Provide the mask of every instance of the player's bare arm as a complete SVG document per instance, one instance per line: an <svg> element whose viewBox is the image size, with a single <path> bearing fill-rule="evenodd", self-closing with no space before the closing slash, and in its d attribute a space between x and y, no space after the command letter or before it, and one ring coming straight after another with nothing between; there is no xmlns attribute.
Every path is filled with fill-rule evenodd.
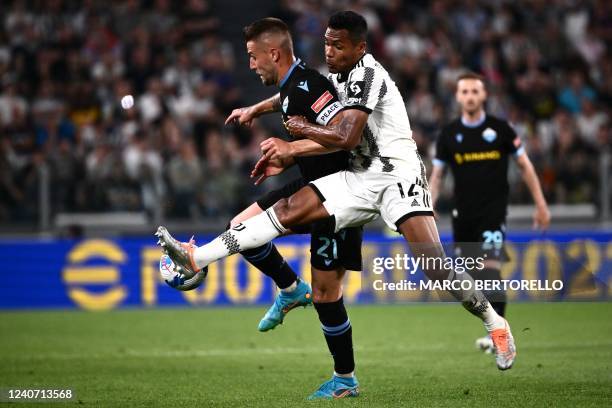
<svg viewBox="0 0 612 408"><path fill-rule="evenodd" d="M288 131L294 136L303 137L307 138L324 146L337 148L345 150L350 150L356 147L360 143L362 134L368 118L368 113L362 111L357 109L346 109L338 114L327 126L321 126L307 122L305 118L298 116L292 116L285 124Z"/></svg>
<svg viewBox="0 0 612 408"><path fill-rule="evenodd" d="M226 125L236 120L241 125L251 126L254 119L265 114L279 112L281 108L280 93L278 93L273 96L251 106L234 109L230 115L226 119L225 123Z"/></svg>
<svg viewBox="0 0 612 408"><path fill-rule="evenodd" d="M288 157L283 159L277 158L271 159L263 155L258 161L251 172L250 178L256 178L254 184L257 185L261 184L266 178L277 175L281 173L287 168L291 166L295 163L292 157Z"/></svg>
<svg viewBox="0 0 612 408"><path fill-rule="evenodd" d="M309 139L303 139L291 142L272 137L267 139L260 144L263 155L256 164L251 174L251 178L259 177L254 184L260 185L267 177L280 174L283 170L295 163L294 157L312 156L330 153L340 150L339 148L331 148L323 146Z"/></svg>
<svg viewBox="0 0 612 408"><path fill-rule="evenodd" d="M546 230L550 223L550 213L542 191L540 183L534 168L527 154L522 154L517 157L516 162L520 170L522 178L528 187L533 198L536 208L533 217L533 228Z"/></svg>
<svg viewBox="0 0 612 408"><path fill-rule="evenodd" d="M265 140L260 144L261 149L265 156L270 159L280 159L282 160L294 157L300 157L313 156L335 152L342 149L326 147L309 139L302 139L290 142L277 138L273 137Z"/></svg>
<svg viewBox="0 0 612 408"><path fill-rule="evenodd" d="M444 175L444 170L445 170L443 166L433 166L432 172L430 176L429 182L429 186L432 202L432 206L434 210L438 199L441 185Z"/></svg>

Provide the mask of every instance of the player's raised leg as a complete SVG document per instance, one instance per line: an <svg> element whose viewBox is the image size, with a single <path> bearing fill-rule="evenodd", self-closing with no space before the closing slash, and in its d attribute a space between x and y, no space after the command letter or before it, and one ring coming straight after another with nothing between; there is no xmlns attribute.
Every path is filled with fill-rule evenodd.
<svg viewBox="0 0 612 408"><path fill-rule="evenodd" d="M261 246L254 248L242 251L241 254L248 262L257 268L263 273L271 278L280 289L287 289L295 287L298 278L296 274L288 264L284 260L273 243L269 242ZM265 211L255 202L233 218L230 223L228 229L235 227L244 221Z"/></svg>
<svg viewBox="0 0 612 408"><path fill-rule="evenodd" d="M450 280L468 280L473 282L463 287L470 288L451 291L452 295L471 313L481 318L494 343L496 351L496 362L499 369L503 371L512 367L516 354L516 350L513 337L508 323L505 319L497 314L489 302L481 292L474 289L473 280L469 274L457 272L443 268L437 269L425 267L424 272L430 279L437 281ZM433 216L425 215L416 215L405 220L397 227L407 241L413 253L423 254L427 258L436 258L445 257L444 249L441 244ZM426 265L431 264L436 266L436 262L426 263Z"/></svg>
<svg viewBox="0 0 612 408"><path fill-rule="evenodd" d="M343 268L335 270L322 270L312 267L312 279L314 305L318 314L324 336L334 361L334 372L330 380L323 383L309 398L310 400L317 399L333 399L349 397L355 397L359 395L359 384L354 373L355 367L352 337L352 327L343 301L342 290L342 280L345 272Z"/></svg>
<svg viewBox="0 0 612 408"><path fill-rule="evenodd" d="M215 261L233 254L260 246L287 232L290 227L329 217L329 214L312 188L308 186L303 188L287 199L282 199L271 208L262 213L250 218L230 229L224 232L208 244L198 247L180 242L172 237L165 227L160 226L155 234L159 239L158 243L164 248L175 263L192 270L198 270Z"/></svg>

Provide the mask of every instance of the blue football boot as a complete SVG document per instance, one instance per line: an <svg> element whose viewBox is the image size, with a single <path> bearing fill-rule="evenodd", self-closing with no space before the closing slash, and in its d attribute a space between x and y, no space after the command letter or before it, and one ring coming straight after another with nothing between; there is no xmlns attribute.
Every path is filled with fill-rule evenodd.
<svg viewBox="0 0 612 408"><path fill-rule="evenodd" d="M336 399L352 397L357 397L359 394L359 384L356 377L346 378L333 375L331 379L323 383L313 394L308 397L308 400L327 399Z"/></svg>
<svg viewBox="0 0 612 408"><path fill-rule="evenodd" d="M282 323L286 314L294 308L300 306L305 307L312 304L312 291L310 285L300 279L298 279L296 288L291 292L284 292L281 290L277 295L274 303L268 310L265 315L259 323L258 330L264 332L273 329L278 325Z"/></svg>

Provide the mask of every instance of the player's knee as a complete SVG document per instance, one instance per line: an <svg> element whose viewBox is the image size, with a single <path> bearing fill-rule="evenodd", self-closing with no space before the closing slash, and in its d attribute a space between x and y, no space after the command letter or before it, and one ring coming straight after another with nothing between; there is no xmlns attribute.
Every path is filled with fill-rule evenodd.
<svg viewBox="0 0 612 408"><path fill-rule="evenodd" d="M295 218L295 214L293 214L292 208L290 202L287 198L283 198L276 203L273 207L275 213L277 218L281 224L286 227L291 226L294 218Z"/></svg>
<svg viewBox="0 0 612 408"><path fill-rule="evenodd" d="M277 218L281 224L285 225L285 222L287 218L288 212L288 201L285 197L276 202L273 207L274 213L275 213Z"/></svg>
<svg viewBox="0 0 612 408"><path fill-rule="evenodd" d="M341 297L342 293L342 289L341 285L331 285L322 283L320 284L313 283L312 288L313 302L318 303L328 303L337 301Z"/></svg>

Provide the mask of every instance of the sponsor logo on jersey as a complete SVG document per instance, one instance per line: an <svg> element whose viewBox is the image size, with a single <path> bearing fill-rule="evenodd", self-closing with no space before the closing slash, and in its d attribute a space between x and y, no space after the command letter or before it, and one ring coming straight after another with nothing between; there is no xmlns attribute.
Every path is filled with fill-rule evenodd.
<svg viewBox="0 0 612 408"><path fill-rule="evenodd" d="M486 128L483 132L482 135L483 139L488 142L491 143L495 140L497 136L497 132L494 130L490 128Z"/></svg>
<svg viewBox="0 0 612 408"><path fill-rule="evenodd" d="M462 133L457 133L455 137L457 142L460 143L463 141L463 137L464 137Z"/></svg>
<svg viewBox="0 0 612 408"><path fill-rule="evenodd" d="M354 97L360 96L364 88L364 81L353 81L349 83L348 87L350 91L349 94Z"/></svg>
<svg viewBox="0 0 612 408"><path fill-rule="evenodd" d="M462 154L460 153L455 153L454 157L457 164L461 165L465 162L483 161L490 160L501 160L501 154L499 150L490 150L492 151L472 152L467 152Z"/></svg>
<svg viewBox="0 0 612 408"><path fill-rule="evenodd" d="M319 113L325 106L328 102L332 100L333 98L332 94L328 91L326 91L312 104L311 108L315 113Z"/></svg>
<svg viewBox="0 0 612 408"><path fill-rule="evenodd" d="M307 80L305 80L301 82L296 86L299 88L307 92L309 92L308 83L307 85Z"/></svg>
<svg viewBox="0 0 612 408"><path fill-rule="evenodd" d="M283 102L282 107L283 112L286 113L287 113L287 110L289 102L288 97L286 97Z"/></svg>
<svg viewBox="0 0 612 408"><path fill-rule="evenodd" d="M342 106L338 101L336 101L324 109L318 116L316 120L317 123L324 126L341 110Z"/></svg>

